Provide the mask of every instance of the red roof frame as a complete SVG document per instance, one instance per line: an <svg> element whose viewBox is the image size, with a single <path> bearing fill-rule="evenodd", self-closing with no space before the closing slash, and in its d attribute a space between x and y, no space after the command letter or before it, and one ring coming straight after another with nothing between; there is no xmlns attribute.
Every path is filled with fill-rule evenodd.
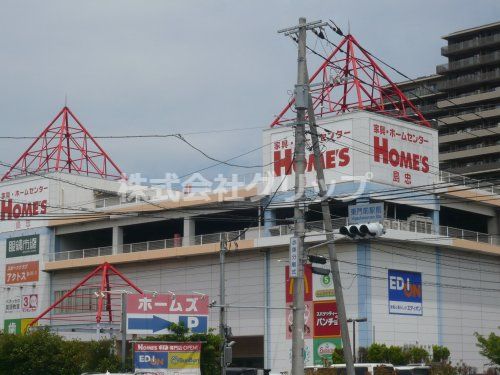
<svg viewBox="0 0 500 375"><path fill-rule="evenodd" d="M326 115L336 115L357 110L364 110L379 113L428 127L432 126L421 113L379 66L371 54L364 49L351 34L345 36L309 79L314 112L317 117L322 117ZM270 125L271 127L290 124L296 117L293 109L294 97L290 101Z"/></svg>

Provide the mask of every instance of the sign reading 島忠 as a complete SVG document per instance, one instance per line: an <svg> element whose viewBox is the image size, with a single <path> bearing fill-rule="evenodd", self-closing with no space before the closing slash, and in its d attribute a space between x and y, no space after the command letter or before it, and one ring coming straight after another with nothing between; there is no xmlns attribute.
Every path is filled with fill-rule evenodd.
<svg viewBox="0 0 500 375"><path fill-rule="evenodd" d="M422 274L418 272L395 270L390 269L388 272L388 285L389 307L389 314L415 315L423 316L422 301Z"/></svg>
<svg viewBox="0 0 500 375"><path fill-rule="evenodd" d="M30 182L6 184L0 188L0 232L4 232L27 229L37 227L45 226L47 222L42 218L48 213L49 197L49 181L39 180Z"/></svg>
<svg viewBox="0 0 500 375"><path fill-rule="evenodd" d="M200 366L201 346L202 344L198 342L149 342L134 342L134 358L135 374L159 374L157 375L182 374L197 375L201 374Z"/></svg>
<svg viewBox="0 0 500 375"><path fill-rule="evenodd" d="M413 187L431 184L436 181L438 173L438 135L435 129L364 111L361 111L317 120L321 154L321 163L324 169L325 181L328 186L333 186L337 183L363 179L400 187ZM290 127L277 127L264 131L264 155L264 173L272 178L274 188L279 186L283 190L291 190L294 185L294 167L293 163L294 141L294 129ZM306 169L305 178L306 186L311 187L317 186L313 152L310 135L306 133Z"/></svg>
<svg viewBox="0 0 500 375"><path fill-rule="evenodd" d="M184 324L192 333L206 333L208 325L208 296L204 295L181 295L161 294L155 295L151 294L135 295L127 295L127 333L132 334L159 334L168 333L172 323L179 324Z"/></svg>

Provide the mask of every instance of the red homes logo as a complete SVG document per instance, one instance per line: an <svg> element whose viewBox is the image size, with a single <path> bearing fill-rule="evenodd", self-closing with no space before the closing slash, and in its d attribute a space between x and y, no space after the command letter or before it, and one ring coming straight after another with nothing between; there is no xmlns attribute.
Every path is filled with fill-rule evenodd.
<svg viewBox="0 0 500 375"><path fill-rule="evenodd" d="M14 202L11 198L6 200L1 200L0 213L0 220L3 221L31 217L41 215L47 214L47 200L43 200L26 203L22 203Z"/></svg>
<svg viewBox="0 0 500 375"><path fill-rule="evenodd" d="M398 149L389 145L389 138L385 138L375 135L374 138L374 161L385 164L389 164L393 167L397 167L405 169L427 173L429 172L429 161L428 156L401 150Z"/></svg>
<svg viewBox="0 0 500 375"><path fill-rule="evenodd" d="M321 154L321 163L324 169L332 169L349 165L351 158L349 154L349 147L344 147L342 148L327 150ZM295 170L295 164L291 167L293 156L292 149L288 148L283 150L275 150L273 155L274 171L274 176L281 176L284 174L288 175L292 174L292 169ZM310 154L306 156L306 172L311 172L314 168L314 154Z"/></svg>

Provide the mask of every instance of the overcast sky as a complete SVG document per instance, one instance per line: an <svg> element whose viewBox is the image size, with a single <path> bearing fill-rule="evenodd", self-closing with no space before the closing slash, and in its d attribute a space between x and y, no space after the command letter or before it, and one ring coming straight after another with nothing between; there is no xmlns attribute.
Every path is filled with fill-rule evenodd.
<svg viewBox="0 0 500 375"><path fill-rule="evenodd" d="M180 133L267 126L286 103L296 77L296 47L292 41L276 33L278 29L296 24L301 15L309 20L332 19L346 30L349 21L352 33L363 46L413 78L434 73L436 64L446 62L440 55L441 36L454 31L500 20L500 0L368 0L322 1L198 0L129 1L125 0L45 1L2 0L0 7L0 135L36 136L63 106L67 94L68 105L93 135ZM176 139L122 140L103 139L101 144L124 171L130 173L140 172L151 178L161 177L168 171L181 175L214 164ZM188 140L215 157L225 159L260 146L262 142L261 129L186 135ZM27 140L0 140L0 162L13 163L29 144ZM260 163L261 151L237 160L243 164ZM308 55L309 70L313 70L320 62ZM207 171L208 176L229 170L219 167ZM323 51L311 34L309 42Z"/></svg>

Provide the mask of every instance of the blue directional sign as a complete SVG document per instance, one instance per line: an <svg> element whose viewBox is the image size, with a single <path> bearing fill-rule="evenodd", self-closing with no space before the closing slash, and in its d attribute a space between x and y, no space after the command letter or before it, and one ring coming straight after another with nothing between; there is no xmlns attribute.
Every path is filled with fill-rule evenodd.
<svg viewBox="0 0 500 375"><path fill-rule="evenodd" d="M151 316L139 317L128 317L128 329L133 330L150 331L153 333L155 333L162 330L167 329L173 324L169 321L155 315Z"/></svg>

